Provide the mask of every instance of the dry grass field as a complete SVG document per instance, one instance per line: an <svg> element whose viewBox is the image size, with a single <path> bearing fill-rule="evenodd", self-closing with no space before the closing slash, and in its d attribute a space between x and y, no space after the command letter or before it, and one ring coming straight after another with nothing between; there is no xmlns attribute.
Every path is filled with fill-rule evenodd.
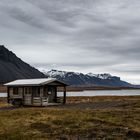
<svg viewBox="0 0 140 140"><path fill-rule="evenodd" d="M6 104L6 100L1 99L0 107L1 105L0 112L0 139L5 140L20 140L20 139L24 140L29 139L38 140L58 140L92 140L96 139L103 140L101 139L114 140L128 140L126 139L135 140L140 140L140 96L126 97L110 97L71 97L67 99L67 105L48 107L24 107L12 109L5 109L11 107Z"/></svg>

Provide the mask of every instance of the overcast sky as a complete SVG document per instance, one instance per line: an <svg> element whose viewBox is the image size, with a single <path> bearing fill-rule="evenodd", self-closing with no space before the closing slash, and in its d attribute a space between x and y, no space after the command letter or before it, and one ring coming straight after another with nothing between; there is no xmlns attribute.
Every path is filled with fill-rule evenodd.
<svg viewBox="0 0 140 140"><path fill-rule="evenodd" d="M9 49L16 53L16 55L28 63L36 67L40 68L66 70L73 71L77 71L85 73L91 72L96 73L110 73L114 75L121 76L123 79L136 84L140 83L140 0L0 0L0 34L1 44L3 44Z"/></svg>

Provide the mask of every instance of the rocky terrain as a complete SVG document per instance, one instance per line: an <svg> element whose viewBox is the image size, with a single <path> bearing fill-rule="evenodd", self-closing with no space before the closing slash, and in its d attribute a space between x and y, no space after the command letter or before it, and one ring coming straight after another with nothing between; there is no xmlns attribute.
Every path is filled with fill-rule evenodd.
<svg viewBox="0 0 140 140"><path fill-rule="evenodd" d="M1 84L12 81L13 80L27 78L40 78L44 77L44 74L39 71L23 61L19 58L12 52L10 51L2 45L0 45L0 84Z"/></svg>

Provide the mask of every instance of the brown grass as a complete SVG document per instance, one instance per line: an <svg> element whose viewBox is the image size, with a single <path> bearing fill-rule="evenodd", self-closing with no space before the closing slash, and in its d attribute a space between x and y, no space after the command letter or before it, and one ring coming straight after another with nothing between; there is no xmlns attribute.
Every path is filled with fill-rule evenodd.
<svg viewBox="0 0 140 140"><path fill-rule="evenodd" d="M8 104L7 103L7 98L3 97L1 97L0 100L0 107L8 107L12 105Z"/></svg>
<svg viewBox="0 0 140 140"><path fill-rule="evenodd" d="M79 140L106 139L112 139L121 140L125 139L140 140L140 96L134 96L132 97L90 97L92 98L87 97L83 97L75 98L77 97L68 98L68 104L75 103L84 102L92 103L94 102L99 103L105 101L116 101L116 100L124 102L124 101L129 103L124 106L106 109L71 109L56 107L40 108L42 107L30 108L19 108L14 110L10 110L0 111L0 139L4 140L4 139L8 140L29 139L40 139L47 140L45 139L54 140L58 139L63 140L76 140L81 139Z"/></svg>

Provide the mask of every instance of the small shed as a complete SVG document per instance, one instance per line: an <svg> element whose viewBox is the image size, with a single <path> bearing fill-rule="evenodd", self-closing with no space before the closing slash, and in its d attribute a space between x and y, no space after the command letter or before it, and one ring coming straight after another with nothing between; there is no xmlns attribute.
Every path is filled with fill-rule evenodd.
<svg viewBox="0 0 140 140"><path fill-rule="evenodd" d="M16 80L12 82L5 84L5 86L7 86L8 99L8 103L10 103L14 105L20 105L37 106L45 106L52 105L65 104L66 102L66 88L67 84L54 78L43 78L39 79L26 79ZM58 97L58 87L62 87L60 88L63 89L63 93L62 95Z"/></svg>

